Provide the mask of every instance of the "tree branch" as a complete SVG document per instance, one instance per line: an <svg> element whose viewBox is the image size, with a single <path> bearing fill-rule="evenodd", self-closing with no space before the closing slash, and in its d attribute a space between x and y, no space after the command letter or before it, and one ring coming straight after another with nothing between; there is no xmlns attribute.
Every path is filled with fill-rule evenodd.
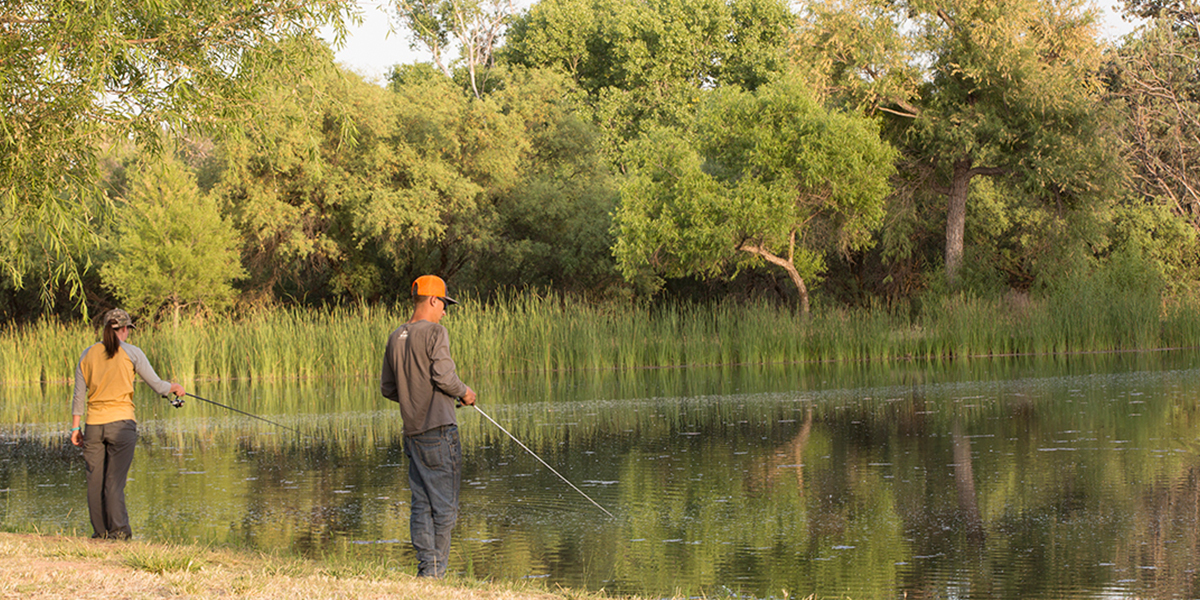
<svg viewBox="0 0 1200 600"><path fill-rule="evenodd" d="M918 118L920 115L916 112L903 112L888 108L881 105L877 107L878 110L899 116L909 118Z"/></svg>
<svg viewBox="0 0 1200 600"><path fill-rule="evenodd" d="M802 313L807 316L809 312L809 300L807 287L795 266L793 261L777 256L765 249L762 245L744 241L738 244L737 249L760 257L768 262L784 269L795 286L800 297Z"/></svg>
<svg viewBox="0 0 1200 600"><path fill-rule="evenodd" d="M1000 176L1010 173L1009 169L1000 167L975 167L968 170L967 175L969 177L973 177L977 175L992 176Z"/></svg>

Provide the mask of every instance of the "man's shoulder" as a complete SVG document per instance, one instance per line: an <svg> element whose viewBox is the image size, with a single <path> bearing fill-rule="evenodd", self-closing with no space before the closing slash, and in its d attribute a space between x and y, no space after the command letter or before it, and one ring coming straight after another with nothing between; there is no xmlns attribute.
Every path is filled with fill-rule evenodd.
<svg viewBox="0 0 1200 600"><path fill-rule="evenodd" d="M394 343L398 340L404 340L410 343L421 343L447 337L446 329L442 325L423 320L403 324L394 330L389 336L389 343Z"/></svg>
<svg viewBox="0 0 1200 600"><path fill-rule="evenodd" d="M440 334L446 332L445 327L439 324L424 320L417 321L408 323L400 328L407 328L410 335L423 335L427 336Z"/></svg>

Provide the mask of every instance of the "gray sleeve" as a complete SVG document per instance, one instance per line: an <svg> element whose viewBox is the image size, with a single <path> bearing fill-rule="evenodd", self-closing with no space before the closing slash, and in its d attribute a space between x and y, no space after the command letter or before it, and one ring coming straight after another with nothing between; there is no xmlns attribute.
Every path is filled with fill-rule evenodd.
<svg viewBox="0 0 1200 600"><path fill-rule="evenodd" d="M161 396L167 395L171 388L171 383L160 379L142 351L138 348L129 344L122 343L122 347L131 360L135 371L142 380Z"/></svg>
<svg viewBox="0 0 1200 600"><path fill-rule="evenodd" d="M441 391L450 397L459 398L466 394L468 388L458 377L456 373L456 366L450 354L448 336L448 332L439 325L434 335L434 344L430 354L431 362L431 377Z"/></svg>
<svg viewBox="0 0 1200 600"><path fill-rule="evenodd" d="M89 346L81 355L74 372L74 387L71 406L72 415L83 415L85 411L87 398L87 385L82 372L82 364L83 360L91 346Z"/></svg>
<svg viewBox="0 0 1200 600"><path fill-rule="evenodd" d="M381 377L381 381L380 388L382 396L395 402L399 401L397 381L393 363L395 350L393 346L395 334L389 336L385 346Z"/></svg>

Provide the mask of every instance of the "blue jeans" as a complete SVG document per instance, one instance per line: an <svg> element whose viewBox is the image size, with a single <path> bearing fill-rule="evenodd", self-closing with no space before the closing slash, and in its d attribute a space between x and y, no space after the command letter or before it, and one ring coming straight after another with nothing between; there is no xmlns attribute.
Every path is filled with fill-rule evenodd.
<svg viewBox="0 0 1200 600"><path fill-rule="evenodd" d="M449 425L404 438L404 451L409 460L409 482L412 495L410 519L410 532L418 563L418 577L441 577L445 575L449 556L451 532L457 520L462 461L461 447L457 425Z"/></svg>
<svg viewBox="0 0 1200 600"><path fill-rule="evenodd" d="M138 437L136 423L131 419L102 424L85 426L83 437L83 455L86 465L87 496L90 516L95 538L129 539L132 535L125 500L125 488Z"/></svg>

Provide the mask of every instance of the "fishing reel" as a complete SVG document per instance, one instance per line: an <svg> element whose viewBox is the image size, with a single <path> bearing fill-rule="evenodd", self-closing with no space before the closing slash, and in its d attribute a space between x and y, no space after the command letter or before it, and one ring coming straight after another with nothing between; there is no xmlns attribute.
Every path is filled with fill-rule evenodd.
<svg viewBox="0 0 1200 600"><path fill-rule="evenodd" d="M168 400L173 407L178 408L182 407L184 403L184 398L180 396L176 396L169 394L162 397Z"/></svg>

